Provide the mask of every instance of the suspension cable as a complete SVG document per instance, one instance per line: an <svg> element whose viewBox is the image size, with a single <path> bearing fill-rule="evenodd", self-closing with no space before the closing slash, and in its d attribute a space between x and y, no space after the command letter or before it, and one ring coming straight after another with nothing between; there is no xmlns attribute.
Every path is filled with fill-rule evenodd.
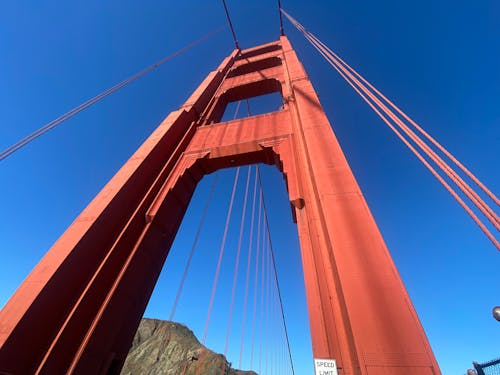
<svg viewBox="0 0 500 375"><path fill-rule="evenodd" d="M244 343L245 331L245 327L247 311L247 304L249 287L250 277L253 239L255 212L256 201L257 185L257 177L255 174L254 182L253 195L251 215L251 220L249 234L249 241L246 272L245 283L244 301L243 308L242 329L240 343L240 349L238 367L240 370L242 367L242 360Z"/></svg>
<svg viewBox="0 0 500 375"><path fill-rule="evenodd" d="M251 169L252 168L248 167L247 179L246 183L244 199L241 220L239 236L237 248L237 252L233 277L230 305L227 328L226 333L226 338L224 352L224 356L226 356L229 344L230 331L231 329L232 315L234 304L236 289L241 251L246 212L248 193L251 174Z"/></svg>
<svg viewBox="0 0 500 375"><path fill-rule="evenodd" d="M268 249L266 242L262 241L262 262L261 285L261 293L260 300L261 298L260 310L259 333L259 356L258 373L261 374L262 372L262 358L263 336L264 334L263 329L265 330L264 324L265 314L264 308L266 304L266 297L267 285L266 280L267 282L269 272L268 267L267 261L268 257ZM261 233L264 234L264 229Z"/></svg>
<svg viewBox="0 0 500 375"><path fill-rule="evenodd" d="M281 0L278 0L278 11L279 15L280 29L280 35L283 36L285 35L284 31L282 15L281 8Z"/></svg>
<svg viewBox="0 0 500 375"><path fill-rule="evenodd" d="M247 109L247 116L249 117L251 116L251 112L249 103L249 99L246 99Z"/></svg>
<svg viewBox="0 0 500 375"><path fill-rule="evenodd" d="M263 242L262 244L262 257L261 266L260 289L260 304L259 327L259 356L258 373L261 374L262 350L262 339L263 333L262 328L264 316L264 312L265 280L267 273L267 269L265 261L266 260L267 248ZM262 197L262 190L260 193L260 200Z"/></svg>
<svg viewBox="0 0 500 375"><path fill-rule="evenodd" d="M253 303L252 326L252 336L251 349L250 364L249 368L253 371L253 362L255 342L255 330L258 300L257 299L257 295L259 283L259 257L261 256L260 251L260 239L261 223L262 201L263 200L259 199L259 205L257 227L257 235L256 254L255 267L254 290ZM263 269L261 269L261 273L263 273Z"/></svg>
<svg viewBox="0 0 500 375"><path fill-rule="evenodd" d="M471 217L497 248L500 249L500 245L496 239L470 208L451 187L427 161L408 141L394 126L374 105L366 96L361 93L361 91L352 84L344 74L339 71L339 73L354 89L360 96L374 111L391 129L400 139L428 169L458 202Z"/></svg>
<svg viewBox="0 0 500 375"><path fill-rule="evenodd" d="M335 59L335 54L312 34L306 31L309 37L313 38L312 44L316 42L321 45L318 46L333 62L338 67L368 95L372 101L376 103L403 131L406 135L422 149L426 155L438 165L441 169L459 188L481 211L496 228L498 230L500 230L500 219L496 214L466 182L433 150L399 118L361 83L346 69L353 71L355 75L371 87L374 87L368 82L346 63L343 61L344 67ZM376 89L373 89L384 99L386 103L392 103ZM434 140L444 151L445 149ZM414 124L421 130L416 123ZM396 107L400 112L405 113L400 110Z"/></svg>
<svg viewBox="0 0 500 375"><path fill-rule="evenodd" d="M217 265L216 272L214 279L210 301L205 324L203 339L203 344L205 344L211 313L213 306L216 291L220 269L224 251L227 235L230 220L236 189L240 168L241 167L237 167L231 196L230 203L227 214L226 220L221 247L219 253L219 257ZM237 117L241 102L241 99L237 104L233 117L233 121Z"/></svg>
<svg viewBox="0 0 500 375"><path fill-rule="evenodd" d="M265 228L263 232L263 240L266 245L267 253L266 259L267 267L266 278L265 285L266 283L265 308L266 309L265 316L265 328L264 332L265 336L265 358L263 359L265 368L265 370L263 373L267 374L269 373L268 369L269 355L270 350L269 346L270 332L270 327L271 303L270 303L272 291L271 284L271 271L269 249L269 245L268 241L265 241ZM265 227L265 221L263 226Z"/></svg>
<svg viewBox="0 0 500 375"><path fill-rule="evenodd" d="M462 178L458 175L432 150L412 131L364 85L350 73L345 62L340 63L329 49L287 13L282 9L283 13L292 23L311 43L320 53L354 89L376 113L384 121L431 172L458 202L499 250L500 248L499 243L487 228L473 212L468 206L412 145L399 133L385 116L375 108L374 103L401 128L406 135L421 148L424 153L441 168L441 169L458 187L479 209L497 229L500 229L500 222L496 214ZM361 93L362 90L370 99ZM397 112L403 113L398 107ZM355 74L362 78L357 72ZM355 70L349 67L351 71ZM384 98L382 94L378 94ZM493 199L497 198L493 195Z"/></svg>
<svg viewBox="0 0 500 375"><path fill-rule="evenodd" d="M490 240L496 248L500 250L500 245L499 243L487 228L464 201L460 197L453 189L442 177L428 162L408 141L380 111L375 106L366 96L362 94L359 88L338 68L332 63L332 65L339 73L374 111L389 127L412 152L436 178L457 201L462 207L471 217ZM326 58L328 57L321 51L319 52Z"/></svg>
<svg viewBox="0 0 500 375"><path fill-rule="evenodd" d="M416 129L442 152L484 191L496 204L500 206L500 200L468 169L435 139L420 126L381 92L349 65L333 51L316 37L310 33L309 34L341 63L378 95L402 116Z"/></svg>
<svg viewBox="0 0 500 375"><path fill-rule="evenodd" d="M226 4L225 0L222 0L228 23L232 34L235 46L236 49L239 50L241 50L240 49L236 36L233 25L231 21L230 15Z"/></svg>
<svg viewBox="0 0 500 375"><path fill-rule="evenodd" d="M123 87L134 81L160 66L194 47L219 33L224 30L227 26L222 26L191 43L160 60L130 77L106 90L92 98L74 108L30 134L4 150L0 154L0 161L6 158L32 141L59 125L63 122L117 91Z"/></svg>
<svg viewBox="0 0 500 375"><path fill-rule="evenodd" d="M274 251L272 244L268 217L265 203L262 180L261 177L260 170L257 166L257 174L261 191L262 201L264 216L265 221L267 230L267 235L269 243L272 265L274 273L274 277L277 289L279 299L281 315L283 324L289 357L292 373L295 374L292 356L290 346L288 333L284 311L280 287L275 260Z"/></svg>
<svg viewBox="0 0 500 375"><path fill-rule="evenodd" d="M183 288L187 275L200 235L203 226L208 210L209 206L213 196L219 175L219 173L216 173L213 179L205 206L197 229L190 252L185 267L181 280L174 302L169 318L170 321L173 321L174 316Z"/></svg>
<svg viewBox="0 0 500 375"><path fill-rule="evenodd" d="M240 168L238 167L235 174L232 192L229 206L227 214L223 237L219 253L219 255L214 282L212 288L211 296L208 310L205 325L202 343L205 344L208 331L209 323L214 301L222 260L227 237L228 230L232 211L234 200L238 179Z"/></svg>

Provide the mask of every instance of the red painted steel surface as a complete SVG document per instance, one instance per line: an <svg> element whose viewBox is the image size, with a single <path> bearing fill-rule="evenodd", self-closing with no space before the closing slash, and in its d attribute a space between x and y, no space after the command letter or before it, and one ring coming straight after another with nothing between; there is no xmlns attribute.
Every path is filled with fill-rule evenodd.
<svg viewBox="0 0 500 375"><path fill-rule="evenodd" d="M26 279L0 313L0 371L13 374L100 373L116 373L120 370L137 327L196 185L204 175L221 168L260 162L276 165L284 174L299 233L314 354L316 358L336 359L340 374L395 375L441 374L417 316L376 225L308 78L286 37L281 37L279 41L240 52L235 51L206 79L180 109L171 113L66 231ZM227 102L247 98L279 90L283 96L283 110L219 124Z"/></svg>

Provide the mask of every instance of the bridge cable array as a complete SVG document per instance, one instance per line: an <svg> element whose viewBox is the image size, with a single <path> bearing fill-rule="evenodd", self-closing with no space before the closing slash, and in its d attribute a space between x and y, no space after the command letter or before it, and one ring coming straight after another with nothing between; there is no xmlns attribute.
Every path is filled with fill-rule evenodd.
<svg viewBox="0 0 500 375"><path fill-rule="evenodd" d="M410 125L446 156L480 188L499 207L500 201L489 189L448 151L391 101L386 97L363 77L316 37L305 28L285 10L280 10L287 18L304 36L313 46L341 76L361 97L436 178L448 191L471 217L499 251L500 244L488 228L435 168L430 163L425 157L429 158L469 199L498 231L500 231L500 219L496 213L466 181L417 134L411 129ZM389 107L393 108L397 113L392 111Z"/></svg>
<svg viewBox="0 0 500 375"><path fill-rule="evenodd" d="M258 166L249 166L245 185L233 271L230 298L225 304L229 305L225 338L224 355L227 359L230 346L231 329L236 305L243 310L237 310L241 316L241 332L238 345L233 344L233 348L239 345L238 368L242 369L245 345L247 345L246 359L249 363L249 368L262 373L286 373L295 374L280 290L266 207L264 201L262 180ZM206 345L212 315L223 271L227 268L222 258L233 249L228 249L230 227L236 204L241 168L237 166L233 181L218 258L205 320L202 343ZM200 236L221 172L217 172L211 183L207 198L181 278L170 315L169 320L173 320L179 303ZM202 348L198 359L200 364L210 352ZM237 290L243 291L243 301L236 303ZM232 120L237 118L241 103L239 100ZM245 265L242 260L244 246L247 252ZM225 373L227 364L223 360L221 372ZM245 341L246 328L250 329L250 334ZM251 116L249 104L247 100L247 115ZM201 366L196 366L195 373L200 374ZM238 285L238 279L244 280L244 284ZM249 245L242 246L246 237ZM250 229L244 227L249 221ZM233 357L236 350L231 349ZM246 220L249 212L250 218Z"/></svg>
<svg viewBox="0 0 500 375"><path fill-rule="evenodd" d="M245 332L245 328L247 312L248 300L249 286L251 274L251 265L253 245L253 236L249 236L247 263L245 281L245 287L244 296L242 324L240 344L240 351L239 355L238 368L242 368L242 361L244 344ZM255 177L254 182L251 217L250 233L254 233L255 215L255 211L257 191L257 180ZM260 220L261 204L262 200L259 200L259 220L258 224L260 225ZM259 255L257 252L256 259L258 259ZM260 249L257 245L257 251ZM257 275L255 279L257 281Z"/></svg>
<svg viewBox="0 0 500 375"><path fill-rule="evenodd" d="M224 348L224 356L227 357L230 344L231 330L238 294L239 307L244 306L239 313L241 317L241 333L239 339L238 368L242 369L244 352L246 346L246 360L249 364L249 368L261 374L286 373L294 375L294 370L277 271L275 256L272 244L268 217L264 199L262 178L258 166L249 166L246 175L243 200L237 240L237 246L232 245L229 238L230 227L232 218L235 214L239 178L241 167L236 168L231 190L210 298L204 327L202 343L206 344L212 314L220 282L222 272L233 268L230 298L224 304L229 305ZM207 199L180 282L170 316L172 321L177 308L200 235L202 227L206 220L208 208L212 201L219 175L216 175L211 183ZM233 257L234 267L227 266L223 259L226 254ZM233 118L236 119L242 102L238 102ZM198 358L202 360L209 352L203 349ZM221 372L224 373L228 364L223 361ZM246 262L241 262L246 248ZM245 334L248 330L250 334L245 344ZM249 103L246 108L250 116ZM242 246L246 239L248 246ZM234 248L236 254L230 252Z"/></svg>
<svg viewBox="0 0 500 375"><path fill-rule="evenodd" d="M236 168L226 214L225 221L228 225L224 227L214 279L205 326L203 344L206 345L211 321L209 317L217 303L214 297L219 293L218 317L228 306L228 322L235 320L235 324L228 323L225 335L224 357L233 357L240 370L244 365L260 374L295 374L279 285L275 256L270 234L269 221L264 199L262 178L258 166L248 166L241 204L237 203L240 182L241 167ZM221 299L229 290L222 291L223 272L232 276L230 298L224 299L224 304L221 308ZM238 344L231 345L231 327L239 325L235 318L241 319L241 333ZM181 284L185 283L185 277L193 256L191 251L182 276ZM206 362L209 351L203 348L198 357L199 361ZM238 234L231 240L229 233L234 224L239 224ZM238 206L241 212L240 223L231 223ZM222 360L220 373L225 373L230 363ZM205 208L212 200L212 191L209 191ZM176 296L176 305L182 292L181 286ZM201 214L200 226L205 220L205 213ZM201 366L196 366L197 375L201 375ZM238 316L235 315L237 303L243 310L238 310ZM211 189L219 177L215 176L211 184ZM241 262L244 256L244 248L247 252L245 262ZM239 346L239 351L228 348ZM237 237L237 246L233 245ZM242 246L246 240L248 245ZM221 261L227 255L228 259ZM234 280L241 280L237 284ZM239 296L237 302L235 296Z"/></svg>
<svg viewBox="0 0 500 375"><path fill-rule="evenodd" d="M228 26L222 26L167 56L119 83L104 91L65 113L54 120L46 124L40 128L4 150L0 154L0 161L6 158L18 150L62 123L96 103L134 81L159 67L167 62L209 39L224 30Z"/></svg>
<svg viewBox="0 0 500 375"><path fill-rule="evenodd" d="M190 251L182 276L180 284L178 288L172 309L169 318L170 322L174 320L176 309L179 302L191 263L196 248L200 237L201 231L203 227L209 207L213 197L219 176L217 171L211 185L209 195L206 202L203 211Z"/></svg>
<svg viewBox="0 0 500 375"><path fill-rule="evenodd" d="M230 303L229 306L228 322L226 332L226 338L224 351L224 355L227 356L232 318L233 314L234 303L237 283L242 241L244 228L247 204L249 186L250 182L251 172L251 168L248 169L245 192L242 212L241 217L239 236L237 248L237 252L234 269Z"/></svg>
<svg viewBox="0 0 500 375"><path fill-rule="evenodd" d="M267 236L270 246L270 251L274 277L276 286L277 296L279 300L280 312L282 319L283 326L287 347L291 366L292 374L294 374L293 361L291 354L290 344L289 340L288 331L286 324L286 321L284 313L281 290L280 288L276 265L275 257L273 248L271 238L270 228L263 193L262 179L261 176L260 171L257 167L257 175L259 182L260 190L262 194L262 202L264 209L264 215L267 231Z"/></svg>
<svg viewBox="0 0 500 375"><path fill-rule="evenodd" d="M205 344L208 331L211 314L215 298L215 295L217 287L218 279L222 262L229 226L234 200L240 168L238 167L236 170L230 202L226 218L223 237L219 253L218 261L212 289L210 301L207 314L205 323L205 327L203 335L202 343ZM235 110L233 118L234 120L237 117L241 101L239 101Z"/></svg>

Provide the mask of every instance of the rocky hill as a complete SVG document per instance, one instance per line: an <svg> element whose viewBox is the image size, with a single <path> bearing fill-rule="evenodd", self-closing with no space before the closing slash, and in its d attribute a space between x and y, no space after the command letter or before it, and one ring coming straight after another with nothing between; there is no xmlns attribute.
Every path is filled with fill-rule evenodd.
<svg viewBox="0 0 500 375"><path fill-rule="evenodd" d="M121 373L123 375L198 375L258 375L252 371L243 371L232 369L224 356L213 352L202 345L187 327L178 323L153 319L142 319Z"/></svg>

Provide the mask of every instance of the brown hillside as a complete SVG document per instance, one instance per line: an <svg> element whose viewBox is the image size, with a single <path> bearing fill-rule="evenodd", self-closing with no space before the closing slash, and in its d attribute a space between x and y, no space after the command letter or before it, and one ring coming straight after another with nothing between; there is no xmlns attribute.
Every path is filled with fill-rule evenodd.
<svg viewBox="0 0 500 375"><path fill-rule="evenodd" d="M142 319L121 373L123 375L220 375L224 374L231 375L258 375L252 371L243 371L232 369L223 355L217 354L206 348L200 343L189 328L178 323L153 319Z"/></svg>

